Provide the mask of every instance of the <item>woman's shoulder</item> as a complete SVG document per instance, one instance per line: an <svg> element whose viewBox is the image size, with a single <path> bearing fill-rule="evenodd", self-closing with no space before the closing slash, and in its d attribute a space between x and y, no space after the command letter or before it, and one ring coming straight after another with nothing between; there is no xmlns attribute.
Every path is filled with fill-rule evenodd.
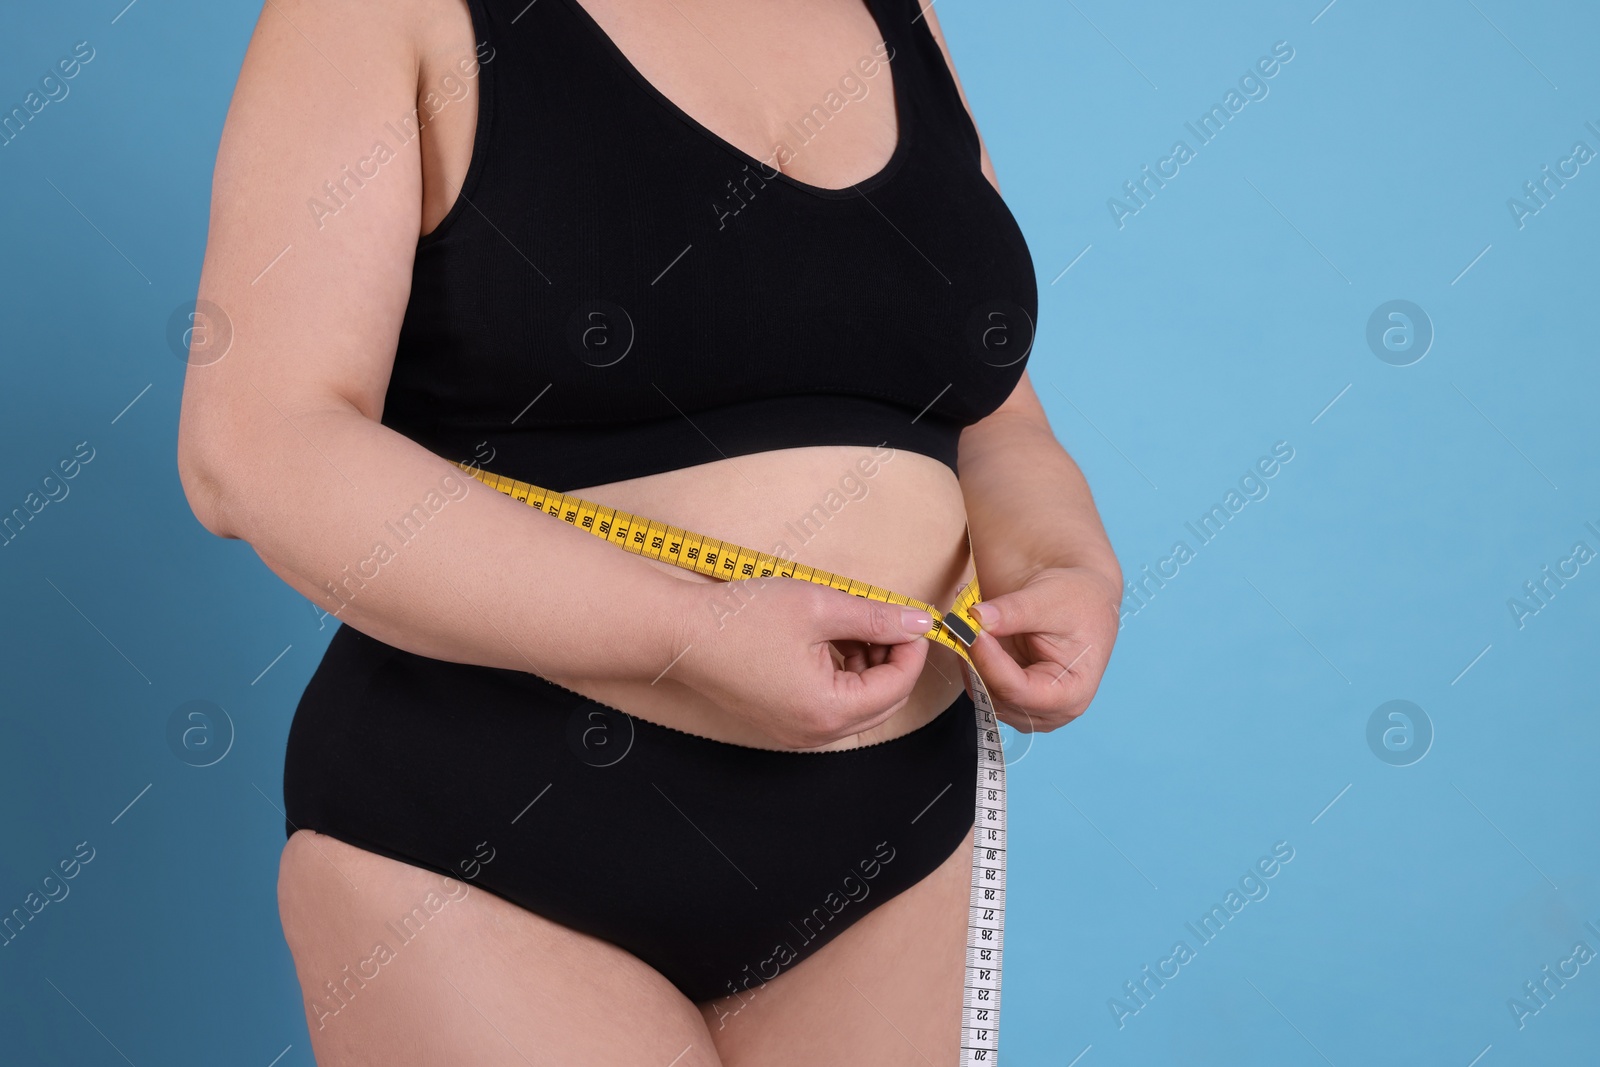
<svg viewBox="0 0 1600 1067"><path fill-rule="evenodd" d="M192 361L185 387L184 420L190 438L228 440L241 411L262 408L261 419L348 404L373 420L380 417L398 332L407 303L424 202L423 155L437 141L393 134L416 122L425 63L451 63L451 48L472 46L472 26L465 0L265 0L248 43L219 140L212 179L209 230L198 295L211 317L227 325L232 342L201 375Z"/></svg>

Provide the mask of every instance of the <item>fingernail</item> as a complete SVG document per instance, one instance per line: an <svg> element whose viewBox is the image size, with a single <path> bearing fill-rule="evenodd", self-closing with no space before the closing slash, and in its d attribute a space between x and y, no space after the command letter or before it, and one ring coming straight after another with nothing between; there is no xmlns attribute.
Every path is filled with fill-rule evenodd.
<svg viewBox="0 0 1600 1067"><path fill-rule="evenodd" d="M912 635L919 636L925 635L932 628L933 620L928 613L918 609L906 608L902 611L901 625L903 629Z"/></svg>
<svg viewBox="0 0 1600 1067"><path fill-rule="evenodd" d="M969 609L969 613L975 616L980 625L990 626L998 621L998 611L986 603L976 603Z"/></svg>

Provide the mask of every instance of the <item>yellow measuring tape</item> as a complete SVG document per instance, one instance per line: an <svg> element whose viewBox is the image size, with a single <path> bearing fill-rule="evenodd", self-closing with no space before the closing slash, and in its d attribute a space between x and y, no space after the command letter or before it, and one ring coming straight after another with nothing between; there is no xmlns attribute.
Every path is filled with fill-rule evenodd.
<svg viewBox="0 0 1600 1067"><path fill-rule="evenodd" d="M890 590L572 496L488 472L468 463L456 465L484 484L545 513L640 556L726 581L774 577L797 579L885 603L908 606L927 612L935 624L925 637L957 652L968 666L978 732L978 760L960 1065L993 1067L998 1061L1000 981L1006 886L1006 801L1004 756L991 699L971 657L969 647L981 627L969 610L981 598L976 575L963 589L949 611Z"/></svg>
<svg viewBox="0 0 1600 1067"><path fill-rule="evenodd" d="M927 638L956 651L972 667L969 647L981 626L969 609L981 599L976 574L962 591L948 613L920 600L879 587L582 499L488 472L466 463L457 463L466 472L492 488L640 556L727 581L774 577L785 577L827 586L863 598L925 610L935 623Z"/></svg>

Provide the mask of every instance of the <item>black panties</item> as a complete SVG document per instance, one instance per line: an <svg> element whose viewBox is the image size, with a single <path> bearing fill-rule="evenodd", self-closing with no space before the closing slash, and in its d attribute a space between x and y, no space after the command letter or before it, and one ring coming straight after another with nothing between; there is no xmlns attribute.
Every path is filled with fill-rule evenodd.
<svg viewBox="0 0 1600 1067"><path fill-rule="evenodd" d="M616 944L649 964L696 1003L755 987L810 955L875 907L926 877L953 853L972 826L977 750L973 703L964 693L934 720L908 734L865 747L821 753L767 750L707 739L624 714L529 673L439 661L406 652L341 626L301 699L288 738L284 785L288 831L311 829L376 853L470 882L537 914Z"/></svg>

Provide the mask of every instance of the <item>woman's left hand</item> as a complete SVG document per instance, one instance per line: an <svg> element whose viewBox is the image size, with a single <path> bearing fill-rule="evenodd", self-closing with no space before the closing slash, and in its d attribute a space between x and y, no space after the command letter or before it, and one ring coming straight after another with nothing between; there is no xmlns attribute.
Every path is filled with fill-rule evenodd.
<svg viewBox="0 0 1600 1067"><path fill-rule="evenodd" d="M973 608L983 627L969 651L989 691L999 719L1021 732L1052 731L1085 712L1096 692L1117 635L1121 592L1106 575L1086 567L1056 567L1039 570L1018 589L981 602Z"/></svg>

